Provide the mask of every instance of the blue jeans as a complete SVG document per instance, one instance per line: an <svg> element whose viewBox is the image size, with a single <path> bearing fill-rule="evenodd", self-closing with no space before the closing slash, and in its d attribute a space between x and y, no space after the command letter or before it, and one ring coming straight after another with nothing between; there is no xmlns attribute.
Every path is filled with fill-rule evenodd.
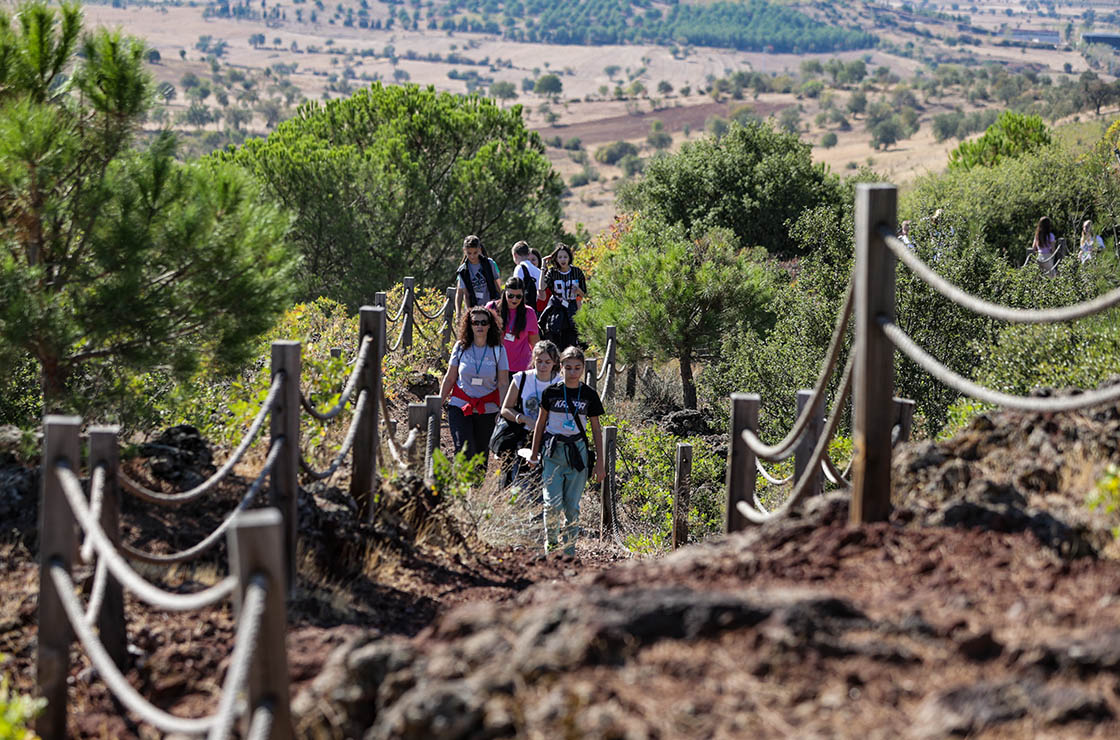
<svg viewBox="0 0 1120 740"><path fill-rule="evenodd" d="M574 554L576 541L579 532L578 521L580 510L580 501L591 470L586 466L579 472L569 465L565 445L555 444L551 455L542 457L542 474L544 498L543 522L545 533L545 552L553 551L559 546L561 521L564 516L563 540L566 554ZM586 447L582 439L577 439L576 444L585 463L587 459Z"/></svg>

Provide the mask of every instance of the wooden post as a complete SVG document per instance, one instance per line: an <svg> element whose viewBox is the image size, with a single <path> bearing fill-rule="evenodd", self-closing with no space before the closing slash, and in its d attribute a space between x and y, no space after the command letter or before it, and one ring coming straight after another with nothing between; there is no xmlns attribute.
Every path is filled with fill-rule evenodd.
<svg viewBox="0 0 1120 740"><path fill-rule="evenodd" d="M342 357L342 348L335 347L330 349L330 358L335 359Z"/></svg>
<svg viewBox="0 0 1120 740"><path fill-rule="evenodd" d="M408 431L415 429L422 435L426 433L428 408L426 403L413 402L408 404ZM407 452L407 460L410 467L414 467L418 461L423 460L423 453L425 442L423 436L418 436L414 444Z"/></svg>
<svg viewBox="0 0 1120 740"><path fill-rule="evenodd" d="M898 443L910 441L912 432L913 421L913 417L915 409L915 401L898 397L893 398L894 408L894 422L899 428Z"/></svg>
<svg viewBox="0 0 1120 740"><path fill-rule="evenodd" d="M600 539L606 540L614 531L617 525L615 514L616 472L617 446L617 426L605 426L603 430L605 475L600 487L601 520L600 533Z"/></svg>
<svg viewBox="0 0 1120 740"><path fill-rule="evenodd" d="M271 412L270 425L270 448L283 438L283 446L271 471L270 500L284 518L285 528L286 582L293 586L295 582L297 557L300 439L300 400L301 346L299 341L274 341L271 346L271 370L273 378L279 373L284 373L284 381Z"/></svg>
<svg viewBox="0 0 1120 740"><path fill-rule="evenodd" d="M638 372L637 361L635 360L631 360L627 373L625 392L627 399L633 399L636 392L636 388Z"/></svg>
<svg viewBox="0 0 1120 740"><path fill-rule="evenodd" d="M120 492L118 480L119 457L118 452L118 442L119 426L95 426L88 429L90 447L89 468L91 472L103 466L105 474L99 524L114 547L119 545L120 537L119 530ZM97 623L100 639L113 661L124 673L127 669L127 639L124 610L124 598L122 586L111 574L107 573L103 601L97 617Z"/></svg>
<svg viewBox="0 0 1120 740"><path fill-rule="evenodd" d="M730 435L726 481L727 494L725 512L725 532L730 533L745 529L750 522L738 510L736 505L740 501L745 501L752 507L756 485L755 456L742 438L743 429L757 430L760 399L759 394L734 393L731 397Z"/></svg>
<svg viewBox="0 0 1120 740"><path fill-rule="evenodd" d="M76 475L80 470L79 417L48 415L44 420L44 434L39 515L40 585L38 600L38 626L36 676L38 695L47 700L47 706L35 722L36 733L44 740L62 740L66 737L67 681L69 670L69 655L73 632L50 574L51 563L61 563L69 573L77 543L75 520L55 468L58 462L67 462Z"/></svg>
<svg viewBox="0 0 1120 740"><path fill-rule="evenodd" d="M808 470L809 463L823 429L823 404L819 404L816 409L795 449L795 463L794 478L795 484L807 473L815 477L807 496L817 496L823 491L822 472L819 464L812 470ZM796 392L798 418L812 399L813 394L812 390L802 389Z"/></svg>
<svg viewBox="0 0 1120 740"><path fill-rule="evenodd" d="M605 383L602 396L606 399L613 396L616 382L617 354L616 326L606 326L607 350L607 355L605 361L605 365L608 369L606 374Z"/></svg>
<svg viewBox="0 0 1120 740"><path fill-rule="evenodd" d="M387 293L383 291L380 291L375 293L373 304L373 307L387 308Z"/></svg>
<svg viewBox="0 0 1120 740"><path fill-rule="evenodd" d="M284 556L285 542L285 523L280 512L273 508L244 511L234 523L228 536L231 569L240 582L235 594L235 613L240 615L245 592L253 576L261 574L267 578L268 588L256 649L252 655L247 687L248 707L243 723L243 736L248 736L249 722L255 708L267 701L272 705L273 719L270 740L289 740L295 736L289 707L290 697L288 664L286 656L286 639L287 625L285 599L286 587Z"/></svg>
<svg viewBox="0 0 1120 740"><path fill-rule="evenodd" d="M384 308L365 306L360 309L360 341L367 335L372 337L373 345L366 357L366 363L360 372L355 397L363 391L367 392L367 407L356 433L353 455L350 494L358 505L360 516L367 517L372 513L371 497L377 487L378 424L382 386L381 368L385 349L386 317Z"/></svg>
<svg viewBox="0 0 1120 740"><path fill-rule="evenodd" d="M446 299L443 316L443 328L441 340L442 346L441 356L444 364L448 363L450 355L450 346L456 330L455 323L455 300L456 288L454 286L446 288L445 295Z"/></svg>
<svg viewBox="0 0 1120 740"><path fill-rule="evenodd" d="M597 391L598 387L597 373L598 367L598 362L597 358L587 358L585 361L585 373L584 382L589 386Z"/></svg>
<svg viewBox="0 0 1120 740"><path fill-rule="evenodd" d="M675 463L675 474L673 498L672 545L674 550L688 543L688 518L691 489L692 459L693 453L691 443L677 443Z"/></svg>
<svg viewBox="0 0 1120 740"><path fill-rule="evenodd" d="M435 450L439 449L440 442L442 407L442 400L439 394L425 396L427 420L426 424L425 453L425 479L431 481L433 477L433 460Z"/></svg>
<svg viewBox="0 0 1120 740"><path fill-rule="evenodd" d="M894 348L877 323L879 315L894 319L896 274L895 258L878 232L878 226L885 226L893 232L896 228L897 189L889 184L861 184L857 186L855 218L855 357L853 383L853 464L850 521L854 524L885 520L890 512L891 480L891 433L893 412Z"/></svg>
<svg viewBox="0 0 1120 740"><path fill-rule="evenodd" d="M415 297L414 293L415 283L415 277L405 277L403 281L404 289L404 307L402 315L403 321L403 338L401 344L402 349L406 349L410 348L413 342L414 315Z"/></svg>

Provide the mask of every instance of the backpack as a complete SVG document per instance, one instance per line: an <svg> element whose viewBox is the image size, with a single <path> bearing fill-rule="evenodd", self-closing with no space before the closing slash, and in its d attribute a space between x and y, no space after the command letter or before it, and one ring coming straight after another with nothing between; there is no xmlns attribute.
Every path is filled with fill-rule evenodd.
<svg viewBox="0 0 1120 740"><path fill-rule="evenodd" d="M553 295L538 320L539 333L542 338L554 342L561 351L570 346L577 346L579 342L577 331L568 308L564 306L561 297Z"/></svg>
<svg viewBox="0 0 1120 740"><path fill-rule="evenodd" d="M522 281L524 286L525 298L523 299L524 305L531 307L536 305L538 289L537 282L528 269L521 269L522 265L520 263L513 273L514 277L519 277Z"/></svg>

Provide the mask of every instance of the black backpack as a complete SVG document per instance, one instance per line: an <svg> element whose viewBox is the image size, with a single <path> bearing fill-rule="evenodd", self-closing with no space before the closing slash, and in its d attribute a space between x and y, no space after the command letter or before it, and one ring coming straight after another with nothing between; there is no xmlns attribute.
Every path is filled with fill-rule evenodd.
<svg viewBox="0 0 1120 740"><path fill-rule="evenodd" d="M524 263L520 263L514 271L514 277L519 277L523 282L525 296L523 300L525 306L535 307L537 298L538 288L536 280L532 275L528 269L520 269Z"/></svg>
<svg viewBox="0 0 1120 740"><path fill-rule="evenodd" d="M553 294L538 320L540 336L544 339L554 342L561 351L570 346L578 346L579 342L577 331L568 308L564 306L561 297Z"/></svg>

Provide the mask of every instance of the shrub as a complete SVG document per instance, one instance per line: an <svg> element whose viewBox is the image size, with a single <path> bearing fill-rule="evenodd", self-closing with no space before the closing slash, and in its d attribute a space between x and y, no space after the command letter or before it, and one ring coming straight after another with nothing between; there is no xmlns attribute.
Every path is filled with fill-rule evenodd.
<svg viewBox="0 0 1120 740"><path fill-rule="evenodd" d="M609 165L614 165L628 155L637 156L638 150L634 144L624 141L617 141L613 143L600 148L596 151L594 156L597 161Z"/></svg>
<svg viewBox="0 0 1120 740"><path fill-rule="evenodd" d="M837 145L838 138L835 132L827 132L822 136L821 145L825 148L831 148Z"/></svg>

